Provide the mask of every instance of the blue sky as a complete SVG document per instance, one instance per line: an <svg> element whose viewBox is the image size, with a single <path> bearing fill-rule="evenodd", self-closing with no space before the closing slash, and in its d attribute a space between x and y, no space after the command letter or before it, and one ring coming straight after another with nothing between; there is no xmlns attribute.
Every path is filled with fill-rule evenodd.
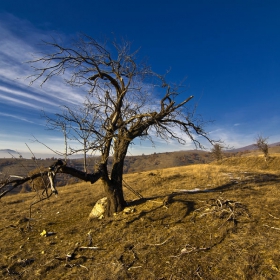
<svg viewBox="0 0 280 280"><path fill-rule="evenodd" d="M222 139L227 144L236 148L253 143L259 134L269 138L270 143L280 141L280 118L279 114L280 102L280 1L253 1L245 0L239 1L209 0L137 1L70 1L1 0L0 5L0 137L0 149L13 149L22 153L29 152L26 143L36 155L47 152L43 146L33 141L33 136L56 150L63 151L63 138L61 134L46 130L45 121L41 116L41 109L50 114L59 111L59 105L72 105L83 99L76 90L67 88L61 79L57 79L41 88L37 85L30 86L26 77L32 73L31 66L25 63L42 50L41 40L50 41L52 36L63 42L67 42L76 37L80 31L97 39L109 38L124 38L132 42L132 47L137 50L140 46L139 59L147 57L149 63L154 71L163 74L171 68L167 81L180 82L187 76L186 84L188 88L183 97L194 95L193 104L198 104L197 111L206 120L216 121L207 125L206 129L214 139ZM167 144L161 141L156 142L156 149L149 143L131 146L130 154L137 154L192 149L192 145L181 146L173 142Z"/></svg>

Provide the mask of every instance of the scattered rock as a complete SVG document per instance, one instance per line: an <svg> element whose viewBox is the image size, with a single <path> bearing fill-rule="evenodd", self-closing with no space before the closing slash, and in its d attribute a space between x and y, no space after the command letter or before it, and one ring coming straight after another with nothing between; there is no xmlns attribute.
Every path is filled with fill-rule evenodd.
<svg viewBox="0 0 280 280"><path fill-rule="evenodd" d="M123 213L128 214L134 213L135 212L135 208L131 207L126 207L123 211Z"/></svg>
<svg viewBox="0 0 280 280"><path fill-rule="evenodd" d="M89 216L89 219L100 219L104 218L104 214L107 206L107 197L106 197L99 199L94 206Z"/></svg>

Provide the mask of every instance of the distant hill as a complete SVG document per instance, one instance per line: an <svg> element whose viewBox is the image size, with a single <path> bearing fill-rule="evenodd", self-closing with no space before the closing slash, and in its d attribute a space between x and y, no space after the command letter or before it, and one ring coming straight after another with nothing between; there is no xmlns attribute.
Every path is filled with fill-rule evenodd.
<svg viewBox="0 0 280 280"><path fill-rule="evenodd" d="M171 167L184 166L192 164L208 163L212 160L209 152L197 150L191 150L189 151L168 152L164 153L155 153L151 155L134 156L130 156L126 158L125 163L125 170L124 168L125 173L128 173L146 171L156 169L161 169Z"/></svg>
<svg viewBox="0 0 280 280"><path fill-rule="evenodd" d="M171 167L175 167L184 166L192 164L207 163L211 162L211 157L210 152L194 150L192 151L166 152L167 153L155 153L151 155L131 156L127 157L124 164L124 173L130 173L146 171ZM14 158L0 158L0 181L10 175L23 176L23 177L28 175L28 173L36 169L40 172L55 162L56 158L40 159L34 160L30 159L20 158L18 156ZM66 174L57 174L57 185L60 186L76 183L80 180ZM83 171L83 158L79 159L69 159L67 163L70 166ZM95 165L99 162L99 157L88 157L88 173L94 172ZM109 170L113 160L109 157ZM24 187L30 189L31 186Z"/></svg>
<svg viewBox="0 0 280 280"><path fill-rule="evenodd" d="M214 160L210 152L198 150L191 150L187 151L183 151L160 153L155 153L150 155L130 156L126 157L124 165L124 174L133 173L161 169L191 165L209 163ZM8 175L26 176L31 171L35 169L43 170L52 164L56 160L55 158L41 159L34 160L30 159L20 158L17 156L14 158L0 158L0 182ZM243 147L227 151L225 157L249 155L254 155L261 154L253 144ZM57 186L63 186L69 184L77 183L79 179L70 176L66 174L57 174ZM78 159L69 159L67 163L70 166L83 171L83 158ZM99 161L99 157L88 157L88 172L90 173L94 172L94 168ZM280 153L280 142L279 142L268 145L270 146L269 153ZM18 153L15 151L6 149L4 150L0 150L0 156L2 151L13 153ZM109 157L109 170L113 160Z"/></svg>
<svg viewBox="0 0 280 280"><path fill-rule="evenodd" d="M250 145L239 148L226 151L228 152L238 152L251 151L256 150L258 149L255 144L252 144ZM269 144L269 147L273 147L280 146L280 142L276 142L276 143Z"/></svg>
<svg viewBox="0 0 280 280"><path fill-rule="evenodd" d="M6 149L0 149L0 155L5 154L18 154L18 152L14 151L16 150Z"/></svg>
<svg viewBox="0 0 280 280"><path fill-rule="evenodd" d="M280 146L280 142L276 142L278 143L269 144L270 147Z"/></svg>
<svg viewBox="0 0 280 280"><path fill-rule="evenodd" d="M256 148L255 144L253 144L239 148L228 150L226 151L229 152L235 152L233 153L237 152L241 152L248 151L257 150L257 146Z"/></svg>

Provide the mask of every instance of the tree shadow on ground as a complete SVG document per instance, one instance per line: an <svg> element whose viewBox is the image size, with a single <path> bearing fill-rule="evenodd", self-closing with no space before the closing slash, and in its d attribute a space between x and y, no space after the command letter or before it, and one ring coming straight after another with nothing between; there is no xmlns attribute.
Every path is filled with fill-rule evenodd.
<svg viewBox="0 0 280 280"><path fill-rule="evenodd" d="M165 207L166 208L170 207L173 203L179 203L185 207L185 214L180 219L180 220L186 217L192 213L195 209L195 202L188 199L184 199L183 196L207 193L223 193L229 191L246 188L249 189L252 187L249 185L253 183L259 186L262 186L264 182L266 185L279 182L280 184L280 177L279 175L264 173L262 174L246 173L247 178L237 181L238 180L233 180L230 182L216 187L211 189L200 189L196 188L192 190L183 190L176 192L169 193L157 195L146 197L132 201L128 202L128 206L131 207L141 205L149 201L153 201L155 200L162 199L162 203L160 206L147 210L141 212L132 222L156 211L161 208Z"/></svg>

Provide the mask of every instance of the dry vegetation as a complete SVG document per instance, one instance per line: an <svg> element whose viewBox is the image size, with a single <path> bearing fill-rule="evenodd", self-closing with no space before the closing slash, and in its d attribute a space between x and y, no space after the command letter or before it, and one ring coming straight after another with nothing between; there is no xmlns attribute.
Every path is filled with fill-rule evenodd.
<svg viewBox="0 0 280 280"><path fill-rule="evenodd" d="M32 217L29 221L29 206L34 200L34 193L19 194L5 197L0 202L2 211L0 229L0 257L1 279L162 279L280 279L280 237L280 210L278 201L280 181L280 157L271 153L269 160L265 162L262 156L251 156L230 158L210 164L194 165L129 174L125 175L125 181L144 196L145 200L139 200L133 193L125 189L126 197L130 204L125 213L120 213L109 219L88 221L88 215L96 201L102 197L102 189L99 183L93 186L84 183L59 188L59 195L32 207ZM45 237L40 235L44 230L55 233ZM81 249L81 247L96 247L93 249Z"/></svg>

